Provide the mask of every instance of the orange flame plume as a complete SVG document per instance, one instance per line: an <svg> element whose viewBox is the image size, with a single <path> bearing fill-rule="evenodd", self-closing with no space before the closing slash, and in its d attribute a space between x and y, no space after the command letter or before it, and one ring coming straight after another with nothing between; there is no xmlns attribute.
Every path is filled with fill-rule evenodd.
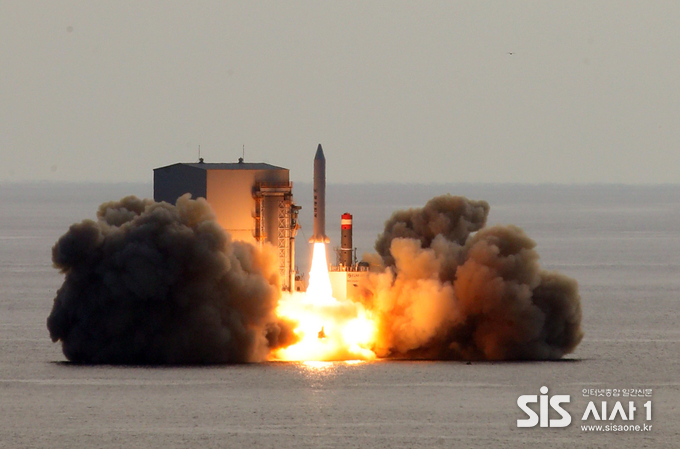
<svg viewBox="0 0 680 449"><path fill-rule="evenodd" d="M299 339L298 343L278 350L273 353L273 359L289 361L328 361L351 360L371 360L377 357L370 348L376 336L376 326L369 312L360 304L350 300L340 301L333 297L328 269L325 244L318 242L314 244L309 286L305 293L285 294L278 304L277 315L298 322L295 332Z"/></svg>

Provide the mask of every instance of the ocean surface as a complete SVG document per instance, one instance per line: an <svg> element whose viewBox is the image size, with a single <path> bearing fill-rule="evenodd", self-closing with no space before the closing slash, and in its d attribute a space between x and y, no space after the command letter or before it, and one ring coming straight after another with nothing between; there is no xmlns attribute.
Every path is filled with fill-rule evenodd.
<svg viewBox="0 0 680 449"><path fill-rule="evenodd" d="M432 196L448 193L486 200L492 205L488 224L516 224L536 241L543 267L568 274L578 280L582 298L584 338L574 353L559 362L493 363L380 361L367 363L267 363L239 366L187 367L125 367L72 365L66 362L59 345L51 343L45 322L63 278L51 265L51 247L72 223L94 216L99 203L131 194L151 197L151 185L0 184L0 448L101 448L336 447L387 448L438 447L607 447L678 447L680 431L680 186L637 187L633 186L409 185L328 185L327 224L332 242L338 243L340 213L354 214L354 242L359 254L370 251L383 223L395 209L422 206ZM544 385L550 393L571 396L564 408L573 418L567 428L517 428L517 420L527 418L517 405L519 395L537 395ZM612 423L581 419L590 400L608 403L609 413L617 400L636 403L637 413L633 424L653 424L650 431L585 431L581 425ZM310 235L311 185L295 184L296 201L303 207L300 219L303 229L297 238L298 266L304 272L308 268L307 239ZM620 390L620 397L591 397L592 390ZM645 398L622 397L631 390L651 390ZM652 418L646 422L644 402L651 401Z"/></svg>

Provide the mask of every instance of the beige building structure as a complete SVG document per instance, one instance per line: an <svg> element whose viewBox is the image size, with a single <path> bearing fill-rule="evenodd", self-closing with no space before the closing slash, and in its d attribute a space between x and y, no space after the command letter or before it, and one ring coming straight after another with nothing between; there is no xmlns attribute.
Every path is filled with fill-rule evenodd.
<svg viewBox="0 0 680 449"><path fill-rule="evenodd" d="M295 284L295 236L298 229L297 216L300 208L293 203L292 184L289 179L289 170L284 168L264 163L246 163L240 158L238 163L205 163L201 160L197 163L179 163L154 169L154 200L168 202L174 204L179 197L188 192L195 198L204 197L212 208L221 227L231 235L233 239L261 245L268 242L276 248L279 264L282 286L283 290L292 290Z"/></svg>

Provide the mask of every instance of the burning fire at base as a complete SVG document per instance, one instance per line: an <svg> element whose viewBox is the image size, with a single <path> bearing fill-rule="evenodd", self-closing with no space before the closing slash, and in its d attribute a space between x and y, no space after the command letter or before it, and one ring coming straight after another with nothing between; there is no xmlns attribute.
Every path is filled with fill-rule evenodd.
<svg viewBox="0 0 680 449"><path fill-rule="evenodd" d="M273 359L289 361L328 361L351 360L370 360L377 357L370 348L375 340L376 327L369 312L360 304L350 300L340 301L333 297L328 270L325 244L317 241L314 245L312 264L308 289L303 293L284 294L276 311L278 316L299 323L293 332L300 339L296 344L275 351L272 355Z"/></svg>

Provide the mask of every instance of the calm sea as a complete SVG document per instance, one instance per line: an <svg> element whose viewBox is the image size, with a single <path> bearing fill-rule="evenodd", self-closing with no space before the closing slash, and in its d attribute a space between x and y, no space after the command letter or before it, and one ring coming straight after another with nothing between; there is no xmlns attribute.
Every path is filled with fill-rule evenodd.
<svg viewBox="0 0 680 449"><path fill-rule="evenodd" d="M118 185L0 184L0 448L70 448L299 447L523 447L537 443L550 447L677 447L680 430L680 187L459 185L419 186L394 185L328 186L327 219L331 241L338 242L340 213L354 214L355 244L360 254L368 251L393 209L421 206L434 195L450 193L490 201L489 223L518 224L537 242L543 266L575 277L580 284L586 336L576 352L560 362L520 363L393 362L308 364L282 363L201 368L153 368L68 365L58 345L52 344L44 323L62 278L51 266L51 247L73 222L93 217L99 203L129 194L151 197L151 185ZM537 395L541 386L549 386L549 394L571 395L571 402L563 406L573 419L567 428L517 428L516 421L527 417L516 405L518 395ZM616 401L634 402L638 410L633 424L652 424L651 431L582 431L582 416L590 400L613 407ZM296 199L303 208L297 250L300 269L308 267L307 242L310 233L311 185L295 184ZM621 390L620 397L583 397L591 390ZM651 390L650 398L623 397L623 390ZM644 402L652 401L652 420L645 421ZM591 418L584 424L599 424Z"/></svg>

